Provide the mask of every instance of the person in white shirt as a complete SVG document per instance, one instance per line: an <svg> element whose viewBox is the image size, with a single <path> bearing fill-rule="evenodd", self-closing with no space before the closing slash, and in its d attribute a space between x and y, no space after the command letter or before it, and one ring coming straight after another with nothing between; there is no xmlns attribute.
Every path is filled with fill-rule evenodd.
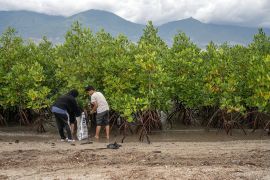
<svg viewBox="0 0 270 180"><path fill-rule="evenodd" d="M97 113L96 118L96 122L97 126L96 127L96 131L95 138L98 139L99 139L99 135L101 127L101 126L105 126L106 132L106 136L108 140L109 138L109 129L110 131L109 122L109 106L104 96L101 92L97 92L93 86L87 86L85 89L85 90L91 97L91 104L93 104L93 106L91 110L91 113Z"/></svg>

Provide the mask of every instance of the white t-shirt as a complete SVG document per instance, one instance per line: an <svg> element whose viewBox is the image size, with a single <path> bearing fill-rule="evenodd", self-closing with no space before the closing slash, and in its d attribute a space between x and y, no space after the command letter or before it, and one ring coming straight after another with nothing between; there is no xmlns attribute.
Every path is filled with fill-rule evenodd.
<svg viewBox="0 0 270 180"><path fill-rule="evenodd" d="M98 107L97 108L97 113L101 113L105 111L109 110L109 106L103 94L99 92L94 92L91 96L91 103L96 102Z"/></svg>

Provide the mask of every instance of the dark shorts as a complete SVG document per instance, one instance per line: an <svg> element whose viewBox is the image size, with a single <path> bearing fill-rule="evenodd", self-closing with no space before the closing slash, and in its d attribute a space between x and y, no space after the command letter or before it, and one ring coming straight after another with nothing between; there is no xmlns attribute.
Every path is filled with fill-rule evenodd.
<svg viewBox="0 0 270 180"><path fill-rule="evenodd" d="M109 111L105 111L101 113L98 113L96 116L96 122L98 126L105 126L109 125Z"/></svg>

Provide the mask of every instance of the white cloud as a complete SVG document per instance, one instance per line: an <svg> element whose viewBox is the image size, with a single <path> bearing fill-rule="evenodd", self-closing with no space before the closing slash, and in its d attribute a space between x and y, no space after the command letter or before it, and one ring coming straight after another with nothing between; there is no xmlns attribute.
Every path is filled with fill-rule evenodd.
<svg viewBox="0 0 270 180"><path fill-rule="evenodd" d="M270 27L270 2L267 0L150 0L92 0L26 0L22 1L18 0L0 0L0 10L29 10L48 14L69 16L77 13L91 9L97 9L109 11L133 22L145 24L148 20L152 20L156 24L160 24L175 20L179 20L184 18L193 17L201 21L205 22L233 24L252 26L263 26Z"/></svg>

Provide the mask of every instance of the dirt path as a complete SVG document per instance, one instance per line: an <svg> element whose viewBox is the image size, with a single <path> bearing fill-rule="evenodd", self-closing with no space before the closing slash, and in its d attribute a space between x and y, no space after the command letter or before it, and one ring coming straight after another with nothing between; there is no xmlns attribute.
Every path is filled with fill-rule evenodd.
<svg viewBox="0 0 270 180"><path fill-rule="evenodd" d="M93 142L93 144L86 144L82 145L78 141L73 144L61 142L51 135L38 136L33 134L23 135L25 136L12 133L0 133L0 179L261 179L270 180L270 138L267 137L262 140L241 140L210 142L154 142L150 144L135 142L122 143L122 147L116 150L104 149L108 143L102 142Z"/></svg>

